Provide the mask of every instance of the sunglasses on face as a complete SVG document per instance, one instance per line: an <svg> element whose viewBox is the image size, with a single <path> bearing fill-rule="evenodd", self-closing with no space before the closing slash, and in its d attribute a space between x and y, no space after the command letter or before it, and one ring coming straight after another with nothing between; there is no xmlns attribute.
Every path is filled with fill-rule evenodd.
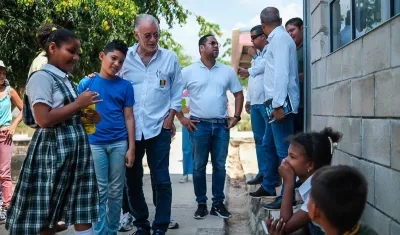
<svg viewBox="0 0 400 235"><path fill-rule="evenodd" d="M258 38L260 36L265 34L263 33L255 35L251 35L251 39L252 41Z"/></svg>

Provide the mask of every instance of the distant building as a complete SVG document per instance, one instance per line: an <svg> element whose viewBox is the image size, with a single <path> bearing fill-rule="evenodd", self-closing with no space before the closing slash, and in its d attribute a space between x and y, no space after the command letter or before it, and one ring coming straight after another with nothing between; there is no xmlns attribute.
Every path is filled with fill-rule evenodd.
<svg viewBox="0 0 400 235"><path fill-rule="evenodd" d="M248 48L254 45L251 41L250 32L250 28L246 29L237 29L237 28L232 30L232 48L231 61L231 65L234 69L236 73L237 71L239 66L241 67L248 68L250 67L251 59L252 59L247 53Z"/></svg>

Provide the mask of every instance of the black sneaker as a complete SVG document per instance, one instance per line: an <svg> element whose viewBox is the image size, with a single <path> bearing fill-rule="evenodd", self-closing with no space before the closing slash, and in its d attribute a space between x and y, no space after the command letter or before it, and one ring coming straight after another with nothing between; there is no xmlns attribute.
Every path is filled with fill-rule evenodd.
<svg viewBox="0 0 400 235"><path fill-rule="evenodd" d="M131 235L151 235L150 231L140 227L136 228L138 229Z"/></svg>
<svg viewBox="0 0 400 235"><path fill-rule="evenodd" d="M157 230L153 232L153 235L165 235L165 232L158 230Z"/></svg>
<svg viewBox="0 0 400 235"><path fill-rule="evenodd" d="M282 196L279 196L272 202L264 205L264 209L271 210L280 210L282 203ZM297 202L295 201L293 201L293 208L294 210L297 206Z"/></svg>
<svg viewBox="0 0 400 235"><path fill-rule="evenodd" d="M194 215L194 218L197 219L203 219L208 215L208 211L207 206L206 204L199 204L197 209Z"/></svg>
<svg viewBox="0 0 400 235"><path fill-rule="evenodd" d="M228 219L232 217L232 214L229 212L227 210L224 204L222 203L218 203L220 204L213 205L211 210L210 213L212 215L218 216L224 219Z"/></svg>
<svg viewBox="0 0 400 235"><path fill-rule="evenodd" d="M256 177L251 180L247 181L247 184L250 185L254 185L261 184L263 180L263 176L261 175L257 175Z"/></svg>
<svg viewBox="0 0 400 235"><path fill-rule="evenodd" d="M268 198L275 198L276 196L276 192L275 192L272 194L268 192L266 192L261 186L257 191L249 193L249 195L253 198L259 198L263 197Z"/></svg>

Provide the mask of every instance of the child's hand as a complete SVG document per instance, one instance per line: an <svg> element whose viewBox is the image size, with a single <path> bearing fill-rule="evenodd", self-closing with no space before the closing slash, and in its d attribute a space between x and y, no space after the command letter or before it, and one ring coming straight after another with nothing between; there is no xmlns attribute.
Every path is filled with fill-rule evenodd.
<svg viewBox="0 0 400 235"><path fill-rule="evenodd" d="M272 217L268 219L267 222L268 233L271 235L282 235L284 234L284 230L285 224L283 221L283 219L275 219Z"/></svg>
<svg viewBox="0 0 400 235"><path fill-rule="evenodd" d="M86 112L85 110L84 116L90 123L97 124L101 121L102 117L101 119L101 114L95 110L87 110Z"/></svg>
<svg viewBox="0 0 400 235"><path fill-rule="evenodd" d="M92 104L96 104L97 103L102 102L102 100L95 100L99 97L99 93L95 92L89 91L89 89L86 89L85 91L78 96L75 102L76 102L81 109L86 107Z"/></svg>
<svg viewBox="0 0 400 235"><path fill-rule="evenodd" d="M132 168L135 160L135 149L129 148L126 154L126 167L131 168Z"/></svg>
<svg viewBox="0 0 400 235"><path fill-rule="evenodd" d="M286 184L288 183L286 182L290 182L294 183L294 179L295 175L294 171L290 164L284 159L283 159L281 164L278 169L281 176L282 176L285 185Z"/></svg>

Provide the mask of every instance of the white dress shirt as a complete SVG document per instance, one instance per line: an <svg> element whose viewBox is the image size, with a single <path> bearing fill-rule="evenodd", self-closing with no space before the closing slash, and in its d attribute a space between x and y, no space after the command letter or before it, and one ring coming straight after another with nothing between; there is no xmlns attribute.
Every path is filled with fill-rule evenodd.
<svg viewBox="0 0 400 235"><path fill-rule="evenodd" d="M232 93L236 93L242 91L242 87L237 76L232 68L228 66L218 62L209 70L201 61L199 61L189 66L185 67L182 71L183 77L190 100L190 109L189 113L191 116L195 116L199 118L205 118L209 119L216 118L225 118L228 116L227 103L228 101L226 93L229 89Z"/></svg>
<svg viewBox="0 0 400 235"><path fill-rule="evenodd" d="M264 75L264 87L266 100L273 98L272 105L275 108L286 105L285 100L288 94L291 100L293 108L293 112L297 113L300 97L298 73L298 64L296 46L293 40L286 31L283 26L278 26L269 34L268 39L269 44L266 55L266 61Z"/></svg>
<svg viewBox="0 0 400 235"><path fill-rule="evenodd" d="M142 134L145 140L157 136L161 131L164 119L167 117L170 109L181 112L181 103L183 88L182 76L178 58L176 54L170 50L159 48L147 66L144 65L139 55L137 53L138 43L129 48L125 61L119 75L133 84L135 104L133 108L134 110L136 133L136 140L142 140Z"/></svg>
<svg viewBox="0 0 400 235"><path fill-rule="evenodd" d="M265 59L265 58L268 45L266 45L262 51L258 53L258 55L252 62L252 66L248 70L248 71L250 75L248 85L248 89L246 99L251 105L262 104L265 102L263 79L264 81Z"/></svg>

